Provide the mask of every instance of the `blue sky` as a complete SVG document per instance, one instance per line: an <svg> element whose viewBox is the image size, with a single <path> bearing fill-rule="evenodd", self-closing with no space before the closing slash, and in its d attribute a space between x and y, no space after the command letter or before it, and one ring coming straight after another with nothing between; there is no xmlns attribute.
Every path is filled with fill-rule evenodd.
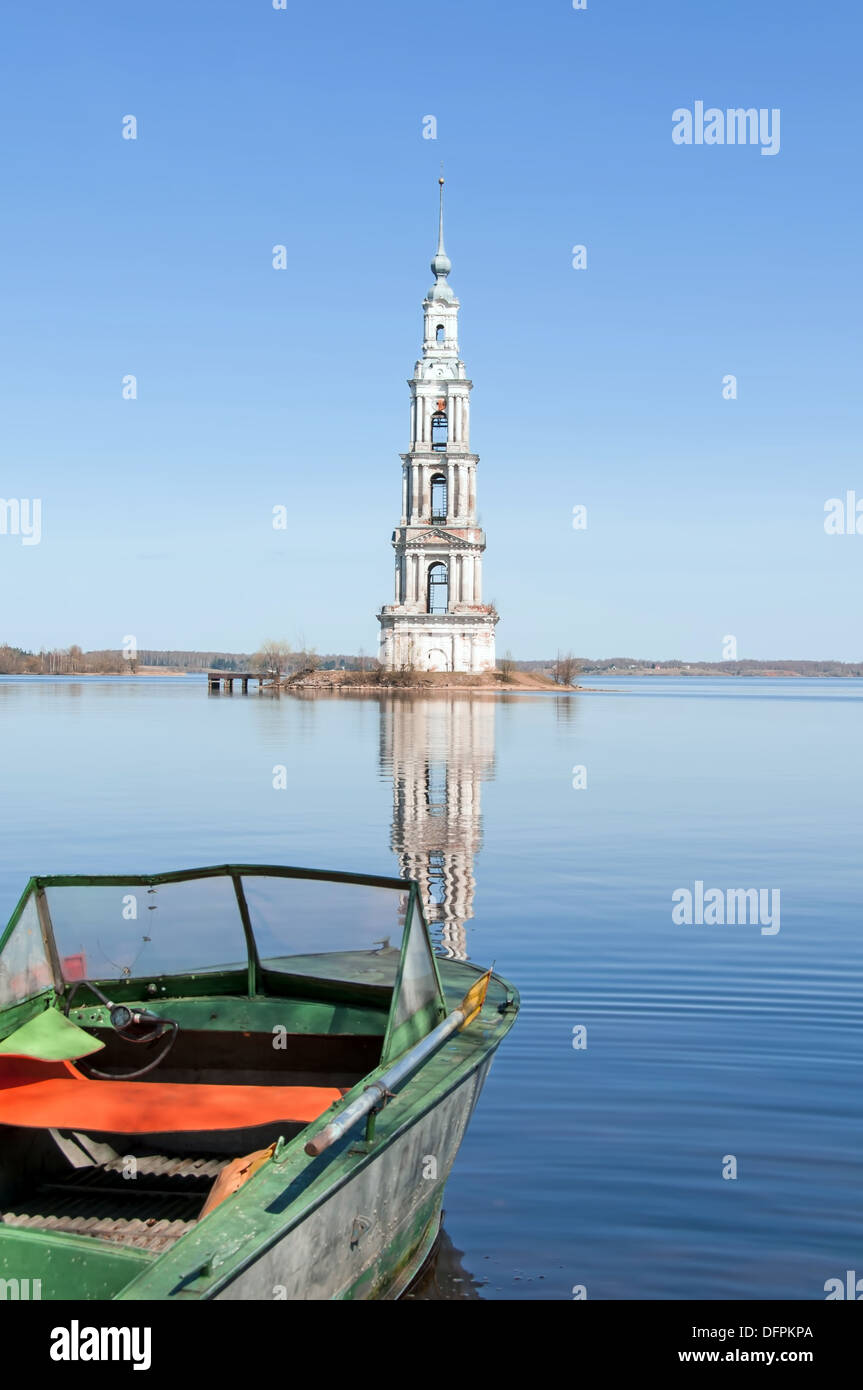
<svg viewBox="0 0 863 1390"><path fill-rule="evenodd" d="M499 647L525 659L570 647L580 654L719 659L725 635L736 635L739 656L860 659L862 536L825 536L824 501L863 488L861 453L859 58L863 21L851 0L824 7L798 0L726 0L717 4L592 0L578 13L569 0L299 5L273 11L271 0L76 5L9 3L2 22L0 497L42 499L42 543L0 534L0 642L117 647L128 633L143 647L253 649L267 637L312 643L321 651L377 650L376 610L391 599L392 552L409 418L407 380L420 349L422 298L431 281L439 161L446 162L451 281L462 303L460 346L474 385L471 442L480 456L479 509L487 534L484 595L500 608ZM757 147L674 145L671 112L696 102L781 110L781 152L765 158ZM289 246L291 270L271 268L276 243ZM587 270L572 270L572 245L588 246ZM272 507L289 507L288 530L272 530ZM573 505L588 507L588 529L572 531ZM723 400L722 377L738 376L738 400ZM124 115L138 118L138 140L121 139ZM123 401L120 383L136 375L139 399ZM438 139L421 138L427 114L436 116Z"/></svg>

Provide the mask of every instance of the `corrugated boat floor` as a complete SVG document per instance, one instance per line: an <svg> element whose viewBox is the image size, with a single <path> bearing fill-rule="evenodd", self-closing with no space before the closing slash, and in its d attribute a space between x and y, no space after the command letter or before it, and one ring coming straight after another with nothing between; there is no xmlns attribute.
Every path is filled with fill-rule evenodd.
<svg viewBox="0 0 863 1390"><path fill-rule="evenodd" d="M0 1213L0 1223L14 1227L87 1236L160 1254L195 1225L201 1208L214 1181L229 1160L149 1155L135 1158L136 1177L123 1177L131 1160L121 1157L103 1164L74 1171L60 1183L45 1183L9 1210Z"/></svg>

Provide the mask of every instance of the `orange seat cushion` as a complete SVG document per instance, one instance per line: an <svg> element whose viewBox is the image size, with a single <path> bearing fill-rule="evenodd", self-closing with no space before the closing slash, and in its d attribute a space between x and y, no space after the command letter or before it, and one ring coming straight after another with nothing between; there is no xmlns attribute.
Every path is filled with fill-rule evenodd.
<svg viewBox="0 0 863 1390"><path fill-rule="evenodd" d="M51 1128L136 1134L228 1130L279 1122L311 1122L345 1093L333 1087L224 1085L92 1080L84 1077L68 1063L44 1062L30 1058L3 1055L0 1059L0 1123L35 1128Z"/></svg>

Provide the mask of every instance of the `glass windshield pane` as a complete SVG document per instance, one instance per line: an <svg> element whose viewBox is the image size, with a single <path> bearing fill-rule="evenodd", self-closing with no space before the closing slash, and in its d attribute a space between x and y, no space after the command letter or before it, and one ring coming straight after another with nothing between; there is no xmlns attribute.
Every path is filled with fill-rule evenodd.
<svg viewBox="0 0 863 1390"><path fill-rule="evenodd" d="M225 875L166 884L49 887L45 890L61 967L66 980L138 978L227 970L246 969L248 956L241 918L232 879Z"/></svg>
<svg viewBox="0 0 863 1390"><path fill-rule="evenodd" d="M394 1005L393 1028L397 1027L426 1006L437 1004L438 986L430 947L419 913L414 910L405 957L404 971L398 997Z"/></svg>
<svg viewBox="0 0 863 1390"><path fill-rule="evenodd" d="M0 956L0 1009L19 1002L37 994L53 984L51 970L45 951L36 906L35 897L31 895L26 903L21 916Z"/></svg>
<svg viewBox="0 0 863 1390"><path fill-rule="evenodd" d="M361 884L305 879L246 875L242 881L261 963L268 968L308 977L393 986L398 965L408 897L407 891Z"/></svg>

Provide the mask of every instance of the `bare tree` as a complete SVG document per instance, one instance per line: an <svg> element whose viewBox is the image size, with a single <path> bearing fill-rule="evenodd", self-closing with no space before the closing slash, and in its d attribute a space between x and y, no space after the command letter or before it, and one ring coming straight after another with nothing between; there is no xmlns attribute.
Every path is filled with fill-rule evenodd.
<svg viewBox="0 0 863 1390"><path fill-rule="evenodd" d="M261 647L252 658L254 669L263 675L269 676L274 679L280 679L287 666L292 654L290 645L284 642L272 641L263 642Z"/></svg>
<svg viewBox="0 0 863 1390"><path fill-rule="evenodd" d="M19 648L14 648L4 643L0 645L0 674L34 674L39 672L40 666L40 660L31 653L26 652Z"/></svg>
<svg viewBox="0 0 863 1390"><path fill-rule="evenodd" d="M559 685L572 686L579 668L579 662L570 651L562 655L559 650L553 668L553 678Z"/></svg>
<svg viewBox="0 0 863 1390"><path fill-rule="evenodd" d="M414 637L410 637L408 648L406 656L404 656L399 668L400 672L407 678L414 678L417 668L417 658L416 643Z"/></svg>
<svg viewBox="0 0 863 1390"><path fill-rule="evenodd" d="M512 683L514 677L515 667L515 663L510 650L507 650L501 659L499 665L499 673L503 682Z"/></svg>
<svg viewBox="0 0 863 1390"><path fill-rule="evenodd" d="M307 647L304 636L300 636L297 647L292 654L290 682L298 682L315 673L321 665L321 659L314 647Z"/></svg>

